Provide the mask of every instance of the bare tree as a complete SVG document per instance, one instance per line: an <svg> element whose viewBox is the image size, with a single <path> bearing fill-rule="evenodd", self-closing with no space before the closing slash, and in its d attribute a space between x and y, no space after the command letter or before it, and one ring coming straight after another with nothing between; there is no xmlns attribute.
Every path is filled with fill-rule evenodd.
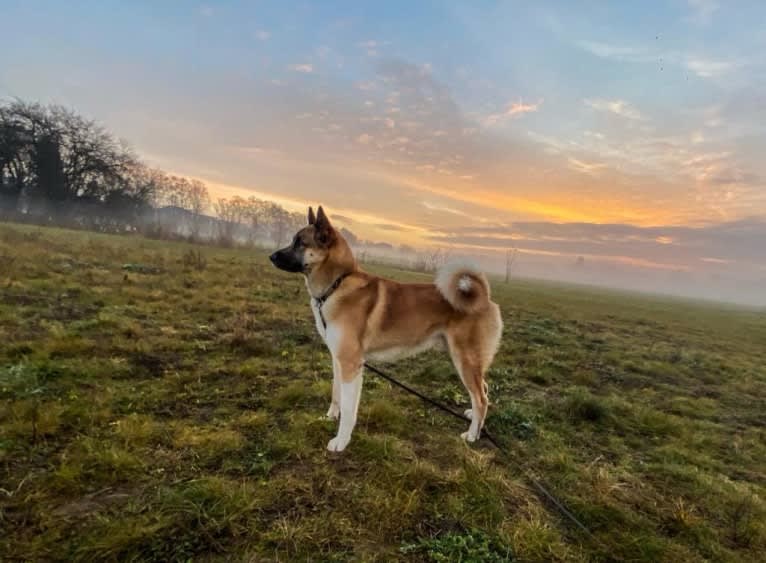
<svg viewBox="0 0 766 563"><path fill-rule="evenodd" d="M210 198L207 186L199 180L176 176L163 175L159 182L159 186L154 199L155 206L171 208L170 211L175 212L179 225L187 235L194 239L199 238L201 225L204 218L204 212L210 207Z"/></svg>
<svg viewBox="0 0 766 563"><path fill-rule="evenodd" d="M117 140L102 126L60 106L51 106L48 111L50 118L57 127L66 180L66 192L69 199L78 197L101 200L111 191L120 189L120 179L128 167L134 164L136 159L127 145Z"/></svg>
<svg viewBox="0 0 766 563"><path fill-rule="evenodd" d="M269 234L269 237L276 246L281 246L287 235L290 221L289 214L283 207L273 202L265 202L262 210L264 222Z"/></svg>
<svg viewBox="0 0 766 563"><path fill-rule="evenodd" d="M517 256L518 251L516 247L512 247L506 251L506 256L505 279L505 283L508 283L510 280L512 268Z"/></svg>
<svg viewBox="0 0 766 563"><path fill-rule="evenodd" d="M41 196L50 201L60 203L68 198L67 180L64 170L64 164L61 152L61 147L57 135L47 133L42 135L35 141L33 149L32 168L36 177L39 192Z"/></svg>
<svg viewBox="0 0 766 563"><path fill-rule="evenodd" d="M237 231L241 225L246 216L247 203L245 199L239 196L234 196L229 199L223 198L219 198L214 205L215 211L219 219L219 241L224 244L233 244L235 240Z"/></svg>
<svg viewBox="0 0 766 563"><path fill-rule="evenodd" d="M439 248L434 248L418 254L412 264L413 269L424 272L435 272L449 260L449 254L446 250Z"/></svg>
<svg viewBox="0 0 766 563"><path fill-rule="evenodd" d="M262 228L265 221L265 216L266 202L252 196L245 200L245 218L249 227L249 243L254 244L257 242L261 228Z"/></svg>
<svg viewBox="0 0 766 563"><path fill-rule="evenodd" d="M35 146L41 134L50 134L51 129L43 107L37 104L27 104L17 100L0 107L0 178L5 206L16 210L23 193L36 185L34 158L35 154Z"/></svg>
<svg viewBox="0 0 766 563"><path fill-rule="evenodd" d="M196 179L187 182L187 199L189 210L192 214L191 221L191 235L193 239L199 238L200 226L203 213L208 207L210 203L210 196L206 185L202 182Z"/></svg>
<svg viewBox="0 0 766 563"><path fill-rule="evenodd" d="M306 221L303 214L291 213L277 204L252 197L221 198L213 205L219 220L204 216L211 202L207 186L201 181L171 175L147 167L138 160L129 147L97 123L60 106L45 106L18 100L0 104L0 211L13 217L25 214L25 220L49 222L55 220L93 229L119 231L142 229L157 236L178 235L199 238L207 222L211 233L217 228L220 239L229 244L242 237L253 243L263 234L280 245Z"/></svg>
<svg viewBox="0 0 766 563"><path fill-rule="evenodd" d="M115 218L104 220L114 207L106 202L134 201L144 192L126 193L129 183L124 179L137 160L127 145L117 140L100 125L60 106L45 106L16 101L0 105L0 192L3 197L4 207L17 211L22 197L27 201L22 212L34 214L46 221L52 219L80 222L86 219L94 227L113 222Z"/></svg>

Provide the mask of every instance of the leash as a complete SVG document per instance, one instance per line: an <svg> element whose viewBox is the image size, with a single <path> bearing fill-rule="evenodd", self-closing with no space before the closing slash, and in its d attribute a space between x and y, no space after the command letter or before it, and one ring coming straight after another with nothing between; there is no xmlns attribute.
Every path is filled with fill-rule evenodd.
<svg viewBox="0 0 766 563"><path fill-rule="evenodd" d="M511 458L508 453L486 429L482 429L483 436L513 465L519 469L536 491L553 505L561 514L589 537L600 544L593 534L573 513L521 464ZM466 416L455 411L442 403L423 394L411 387L399 381L392 376L365 362L364 367L392 384L417 397L426 403L454 417L464 421L471 421Z"/></svg>

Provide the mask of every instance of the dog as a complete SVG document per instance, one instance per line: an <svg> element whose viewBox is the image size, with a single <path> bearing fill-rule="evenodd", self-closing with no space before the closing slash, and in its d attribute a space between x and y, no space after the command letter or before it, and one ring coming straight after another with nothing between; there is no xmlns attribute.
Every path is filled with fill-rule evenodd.
<svg viewBox="0 0 766 563"><path fill-rule="evenodd" d="M308 224L295 234L290 245L273 253L269 259L278 269L304 275L318 331L331 353L333 372L332 398L327 417L336 420L340 418L337 435L326 445L329 451L341 453L349 444L356 421L361 392L363 364L368 359L389 360L419 352L436 345L445 347L470 397L471 407L464 413L471 420L469 429L460 436L470 443L478 439L487 414L488 398L485 375L497 351L502 333L502 319L498 305L490 300L490 286L484 274L471 266L450 264L439 270L433 283L401 283L372 275L360 269L351 249L339 231L333 227L323 208L319 206L316 215L311 207L308 211Z"/></svg>

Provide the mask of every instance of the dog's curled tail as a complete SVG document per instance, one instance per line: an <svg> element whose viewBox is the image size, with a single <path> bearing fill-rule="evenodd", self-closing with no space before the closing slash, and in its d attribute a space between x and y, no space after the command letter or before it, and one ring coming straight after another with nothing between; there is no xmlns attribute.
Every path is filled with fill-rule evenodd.
<svg viewBox="0 0 766 563"><path fill-rule="evenodd" d="M448 263L439 269L434 282L437 288L446 300L458 311L468 314L477 313L487 308L490 302L490 287L485 275L475 266L464 263Z"/></svg>

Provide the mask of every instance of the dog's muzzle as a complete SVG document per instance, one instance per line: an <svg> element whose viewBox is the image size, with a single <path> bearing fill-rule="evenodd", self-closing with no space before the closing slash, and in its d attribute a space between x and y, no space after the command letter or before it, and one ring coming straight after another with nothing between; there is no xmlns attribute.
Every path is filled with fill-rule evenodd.
<svg viewBox="0 0 766 563"><path fill-rule="evenodd" d="M291 253L286 253L282 249L271 254L269 258L273 265L282 270L295 273L303 271L303 265L301 261Z"/></svg>

